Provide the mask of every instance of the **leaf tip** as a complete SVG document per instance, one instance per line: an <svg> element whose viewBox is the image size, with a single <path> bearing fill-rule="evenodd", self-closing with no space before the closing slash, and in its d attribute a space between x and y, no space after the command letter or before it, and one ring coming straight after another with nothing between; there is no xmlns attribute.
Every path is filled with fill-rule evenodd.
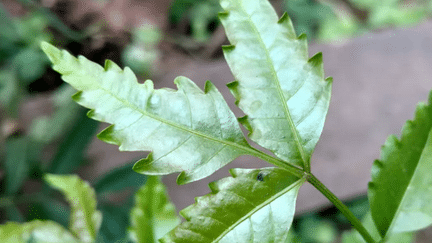
<svg viewBox="0 0 432 243"><path fill-rule="evenodd" d="M149 163L153 161L153 153L149 153L147 157L142 159L141 159L134 164L132 168L135 172L142 174L146 171L146 168Z"/></svg>
<svg viewBox="0 0 432 243"><path fill-rule="evenodd" d="M179 175L176 180L176 183L179 185L184 185L190 182L191 182L190 178L185 171L182 171Z"/></svg>
<svg viewBox="0 0 432 243"><path fill-rule="evenodd" d="M227 18L229 14L227 11L223 11L225 12L220 12L218 13L218 17L221 19Z"/></svg>
<svg viewBox="0 0 432 243"><path fill-rule="evenodd" d="M116 63L108 59L106 61L105 59L104 70L106 71L110 70L114 70L118 72L121 72L122 70Z"/></svg>
<svg viewBox="0 0 432 243"><path fill-rule="evenodd" d="M223 52L229 52L235 49L235 45L223 45L222 48Z"/></svg>
<svg viewBox="0 0 432 243"><path fill-rule="evenodd" d="M319 52L317 53L307 61L313 65L313 66L317 66L322 64L323 63L323 59L322 52Z"/></svg>
<svg viewBox="0 0 432 243"><path fill-rule="evenodd" d="M78 103L81 99L82 93L82 91L80 91L76 92L76 93L72 95L72 99L76 102Z"/></svg>
<svg viewBox="0 0 432 243"><path fill-rule="evenodd" d="M114 130L114 125L110 125L97 135L98 138L103 141L110 144L114 144L120 146L121 144L121 143L114 135L115 131ZM94 111L90 110L89 112L91 116L94 116Z"/></svg>
<svg viewBox="0 0 432 243"><path fill-rule="evenodd" d="M253 131L252 125L250 123L247 115L239 118L237 118L238 122L244 126L250 133Z"/></svg>
<svg viewBox="0 0 432 243"><path fill-rule="evenodd" d="M282 23L290 20L289 15L288 16L287 12L284 12L282 16L280 18L277 23L281 24Z"/></svg>
<svg viewBox="0 0 432 243"><path fill-rule="evenodd" d="M322 52L319 52L316 54L308 60L308 63L311 64L312 68L316 73L318 75L321 77L325 77L324 76L323 59Z"/></svg>
<svg viewBox="0 0 432 243"><path fill-rule="evenodd" d="M238 105L240 100L240 94L237 88L239 84L239 82L238 81L234 81L229 83L225 86L227 86L234 97L235 99L235 104Z"/></svg>
<svg viewBox="0 0 432 243"><path fill-rule="evenodd" d="M43 51L48 57L51 62L51 63L55 64L61 61L61 50L52 45L47 42L43 41L44 42L41 42L40 46Z"/></svg>
<svg viewBox="0 0 432 243"><path fill-rule="evenodd" d="M215 86L210 80L207 80L205 84L204 91L206 94L211 91L217 88Z"/></svg>

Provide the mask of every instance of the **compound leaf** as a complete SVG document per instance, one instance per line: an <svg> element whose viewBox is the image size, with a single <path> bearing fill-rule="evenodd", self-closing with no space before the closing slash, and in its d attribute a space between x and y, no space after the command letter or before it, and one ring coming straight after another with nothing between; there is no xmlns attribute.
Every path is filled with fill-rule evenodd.
<svg viewBox="0 0 432 243"><path fill-rule="evenodd" d="M277 168L266 168L262 169L231 169L230 172L233 177L229 177L210 183L211 194L196 198L196 203L184 209L180 213L186 220L165 236L160 241L165 243L170 242L182 243L215 242L284 242L287 237L293 218L298 190L305 180L292 175L285 170Z"/></svg>
<svg viewBox="0 0 432 243"><path fill-rule="evenodd" d="M3 225L0 225L0 241L4 243L17 243L40 242L48 243L50 242L54 243L59 242L78 243L79 241L69 232L56 222L50 221L45 221L36 220L29 222L20 224L15 222L9 222Z"/></svg>
<svg viewBox="0 0 432 243"><path fill-rule="evenodd" d="M174 206L169 199L166 190L159 177L155 176L149 176L145 185L141 187L135 196L135 206L131 212L131 222L130 235L133 241L134 242L145 243L149 243L153 242L157 243L159 238L160 238L179 224L181 220L178 216Z"/></svg>
<svg viewBox="0 0 432 243"><path fill-rule="evenodd" d="M368 193L371 209L372 217L380 234L385 240L387 236L397 233L420 230L432 224L432 178L430 175L432 168L432 91L429 96L429 104L421 103L417 106L414 119L406 122L402 130L402 133L400 141L396 136L390 136L387 140L382 148L380 159L375 161L372 168L372 178L369 184Z"/></svg>
<svg viewBox="0 0 432 243"><path fill-rule="evenodd" d="M62 176L58 175L48 174L45 177L45 181L55 188L61 191L66 197L71 207L70 223L69 230L73 233L83 242L94 242L102 221L102 214L96 208L96 197L94 191L87 182L83 181L76 175L66 175Z"/></svg>
<svg viewBox="0 0 432 243"><path fill-rule="evenodd" d="M225 12L219 15L231 45L223 47L225 57L236 81L227 85L236 99L236 104L247 114L240 121L249 131L249 137L260 145L268 149L281 159L310 170L310 157L322 131L329 104L332 82L331 78L324 80L324 74L321 52L308 60L306 36L301 34L297 39L289 16L285 14L278 20L275 11L267 0L220 0L221 5Z"/></svg>
<svg viewBox="0 0 432 243"><path fill-rule="evenodd" d="M47 43L42 43L42 48L53 63L53 68L61 74L64 80L80 91L73 98L80 104L91 109L89 116L94 119L113 124L98 135L100 139L120 146L120 150L134 151L139 150L152 150L148 157L137 162L133 169L138 172L153 175L181 172L177 180L178 184L182 184L204 178L241 155L253 150L247 143L235 117L216 88L209 80L206 84L204 92L200 89L190 80L184 77L179 77L174 80L179 90L165 89L154 90L152 81L148 80L143 84L138 83L135 76L129 68L121 69L111 61L107 61L104 68L88 60L84 57L75 58L66 51L61 51Z"/></svg>

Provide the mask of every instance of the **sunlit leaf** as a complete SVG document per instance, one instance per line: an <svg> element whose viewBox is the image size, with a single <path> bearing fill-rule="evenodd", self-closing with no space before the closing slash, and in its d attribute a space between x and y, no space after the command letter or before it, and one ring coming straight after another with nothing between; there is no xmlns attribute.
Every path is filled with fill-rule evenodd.
<svg viewBox="0 0 432 243"><path fill-rule="evenodd" d="M184 209L179 213L187 220L161 239L162 242L190 243L201 242L205 243L216 242L236 243L243 242L284 242L288 235L288 231L292 222L295 210L295 204L298 191L304 180L293 176L284 170L276 168L266 168L262 169L233 169L229 171L233 177L225 178L210 184L211 194L196 198L196 203Z"/></svg>
<svg viewBox="0 0 432 243"><path fill-rule="evenodd" d="M153 242L157 243L159 238L160 238L180 223L180 219L177 215L174 205L169 200L166 190L159 177L153 176L149 176L146 183L135 195L135 206L131 212L131 220L130 235L133 242L142 243L149 243Z"/></svg>
<svg viewBox="0 0 432 243"><path fill-rule="evenodd" d="M247 143L233 113L229 109L222 96L211 82L207 82L204 92L200 89L190 80L184 77L179 77L174 80L179 90L165 89L154 90L152 81L148 80L143 84L138 83L135 76L129 68L121 69L111 61L107 61L104 68L92 62L81 56L77 59L65 51L61 51L47 43L43 43L42 48L54 64L53 68L63 75L62 78L80 91L74 97L75 101L91 109L89 116L94 119L114 124L100 133L98 137L106 142L119 145L121 150L131 151L140 150L153 150L148 157L137 162L134 167L135 171L142 173L155 175L182 172L176 181L181 184L204 178L241 155L249 153L252 149Z"/></svg>
<svg viewBox="0 0 432 243"><path fill-rule="evenodd" d="M306 40L306 35L296 36L290 18L285 14L279 19L269 2L265 0L220 0L221 6L226 11L220 14L220 18L224 27L231 45L223 47L225 57L236 80L228 86L235 97L238 105L247 116L239 120L250 132L249 136L253 141L275 153L281 159L310 170L310 157L321 134L330 99L332 79L324 79L322 56L321 52L309 59Z"/></svg>
<svg viewBox="0 0 432 243"><path fill-rule="evenodd" d="M69 228L82 242L94 242L102 220L102 214L96 210L96 200L95 193L88 183L83 181L77 175L66 175L62 176L58 175L47 174L44 179L53 187L61 191L66 197L71 207L70 223Z"/></svg>
<svg viewBox="0 0 432 243"><path fill-rule="evenodd" d="M414 119L407 122L403 127L400 140L395 136L390 136L387 140L382 148L380 159L375 161L372 168L372 178L369 184L368 195L371 208L372 217L381 236L386 239L389 235L402 232L415 231L426 227L432 224L432 175L431 177L432 166L432 91L429 97L429 104L421 103L417 106Z"/></svg>

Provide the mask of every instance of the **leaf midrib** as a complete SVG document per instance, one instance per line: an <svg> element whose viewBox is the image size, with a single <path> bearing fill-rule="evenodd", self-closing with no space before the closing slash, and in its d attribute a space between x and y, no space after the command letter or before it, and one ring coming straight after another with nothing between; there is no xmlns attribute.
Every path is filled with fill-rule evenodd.
<svg viewBox="0 0 432 243"><path fill-rule="evenodd" d="M212 241L212 243L214 242L215 243L219 242L222 238L230 232L236 227L248 218L252 216L255 213L271 203L278 198L284 194L289 192L291 190L298 185L300 185L305 182L305 178L302 178L291 184L282 190L270 197L266 200L259 204L259 205L239 219L233 224L220 234L219 237Z"/></svg>
<svg viewBox="0 0 432 243"><path fill-rule="evenodd" d="M300 141L300 135L299 135L293 120L292 120L290 112L286 101L285 101L279 79L278 78L276 70L274 68L273 61L270 57L268 50L262 38L260 33L251 18L251 15L248 14L245 9L241 0L240 3L241 8L249 20L253 29L257 34L258 38L258 42L262 47L265 51L267 63L270 63L270 67L272 76L273 76L275 81L279 99L283 105L285 115L295 139L304 167L306 171L311 171L307 162L304 149ZM288 140L288 138L285 139ZM289 143L289 141L286 142Z"/></svg>
<svg viewBox="0 0 432 243"><path fill-rule="evenodd" d="M100 89L104 91L121 102L126 106L140 113L145 116L147 116L162 123L169 125L175 128L195 135L210 140L227 145L228 146L234 147L244 151L247 154L253 155L255 151L250 147L241 145L240 144L224 140L215 138L203 133L195 131L184 126L180 125L179 125L168 120L162 118L146 111L141 109L132 103L127 100L124 99L111 92L112 91L106 89L97 83L96 83ZM155 91L157 90L152 90Z"/></svg>
<svg viewBox="0 0 432 243"><path fill-rule="evenodd" d="M426 145L428 142L430 136L432 136L432 127L429 128L429 133L428 135L418 158L418 161L412 174L410 178L408 184L407 182L407 187L405 187L404 193L403 193L399 204L393 215L392 220L391 218L391 223L388 228L383 238L383 240L387 239L389 237L388 233L390 232L391 234L391 231L394 226L395 220L395 216L398 215L401 210L401 206L403 203L405 199L405 196L408 190L407 190L412 181L414 177L414 175L417 171L420 160L421 159L425 149L426 149Z"/></svg>

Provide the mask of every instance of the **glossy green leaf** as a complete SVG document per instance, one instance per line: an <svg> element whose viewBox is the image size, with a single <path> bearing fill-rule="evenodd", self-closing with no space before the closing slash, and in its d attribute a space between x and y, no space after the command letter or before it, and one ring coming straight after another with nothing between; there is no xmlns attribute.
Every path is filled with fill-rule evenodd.
<svg viewBox="0 0 432 243"><path fill-rule="evenodd" d="M76 243L80 242L75 238L73 237L71 233L55 222L51 221L42 221L37 220L21 224L13 222L9 222L3 225L0 225L0 242L5 243L26 243L30 242L45 243L57 243L59 242Z"/></svg>
<svg viewBox="0 0 432 243"><path fill-rule="evenodd" d="M372 168L372 178L369 184L368 195L370 203L372 216L377 227L382 237L397 233L409 231L415 231L426 227L432 224L432 178L430 174L432 170L432 93L429 96L429 104L421 103L417 106L414 119L406 122L402 130L402 134L400 140L395 136L390 136L385 143L382 149L380 159L375 161Z"/></svg>
<svg viewBox="0 0 432 243"><path fill-rule="evenodd" d="M121 69L111 61L107 61L104 68L92 62L81 56L77 59L65 51L61 51L47 43L43 43L42 48L54 64L53 68L61 74L64 80L80 91L73 97L77 102L91 109L89 116L94 119L114 124L103 131L97 136L104 141L119 145L121 150L131 151L140 150L153 150L148 157L137 162L133 168L137 172L154 175L182 172L177 179L178 184L183 184L206 177L239 156L253 150L245 139L233 113L229 109L222 96L213 84L208 81L205 86L205 91L200 90L192 81L184 77L179 77L174 80L179 90L165 89L154 90L152 81L148 80L143 84L138 83L135 76L129 68Z"/></svg>
<svg viewBox="0 0 432 243"><path fill-rule="evenodd" d="M309 59L306 40L306 36L302 35L297 38L290 19L285 13L279 20L271 4L266 0L220 0L221 5L225 12L220 14L220 18L224 27L231 45L223 47L225 57L236 80L228 85L236 100L236 104L247 114L239 121L250 131L249 137L263 147L268 149L281 159L310 170L310 157L321 134L330 99L331 87L332 82L331 78L325 80L321 52Z"/></svg>
<svg viewBox="0 0 432 243"><path fill-rule="evenodd" d="M94 242L102 220L102 214L96 210L96 198L95 193L88 183L83 181L77 175L67 175L61 176L57 175L47 174L45 177L45 181L55 188L61 191L66 197L71 207L71 212L69 229L83 242Z"/></svg>
<svg viewBox="0 0 432 243"><path fill-rule="evenodd" d="M192 243L228 242L226 243L241 242L284 242L288 235L288 231L291 225L295 209L295 204L298 190L305 180L292 176L288 171L277 168L266 168L262 169L231 169L230 172L233 177L226 178L210 183L211 194L196 198L196 203L184 209L180 213L186 220L163 238L161 242Z"/></svg>
<svg viewBox="0 0 432 243"><path fill-rule="evenodd" d="M155 176L149 176L146 183L135 195L135 205L131 212L131 219L130 236L133 242L144 243L158 242L159 237L160 238L179 224L181 220L178 216L174 206L170 201L166 191L165 187L161 182L159 177Z"/></svg>
<svg viewBox="0 0 432 243"><path fill-rule="evenodd" d="M381 238L379 233L375 226L374 222L373 221L370 212L366 214L366 216L362 219L362 223L374 239L375 239L378 243ZM354 229L352 229L352 230L344 232L342 235L342 242L345 243L366 243L366 242L360 234ZM410 233L402 233L393 235L384 242L389 243L404 243L413 242L414 237L412 232L408 232Z"/></svg>

